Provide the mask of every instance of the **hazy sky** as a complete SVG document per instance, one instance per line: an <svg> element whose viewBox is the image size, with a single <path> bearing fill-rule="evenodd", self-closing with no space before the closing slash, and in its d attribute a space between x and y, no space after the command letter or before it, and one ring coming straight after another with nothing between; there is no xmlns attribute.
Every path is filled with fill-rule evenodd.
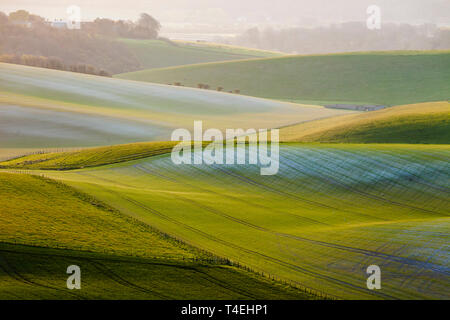
<svg viewBox="0 0 450 320"><path fill-rule="evenodd" d="M384 21L420 23L429 22L444 24L450 24L450 0L94 0L0 0L0 10L7 13L20 9L24 9L52 19L66 17L66 8L71 5L77 5L82 8L82 20L89 20L99 17L104 17L118 19L136 19L139 13L148 12L165 24L181 24L185 23L200 24L219 24L223 25L250 24L298 25L319 24L348 21L363 21L367 18L366 9L372 3L381 7Z"/></svg>

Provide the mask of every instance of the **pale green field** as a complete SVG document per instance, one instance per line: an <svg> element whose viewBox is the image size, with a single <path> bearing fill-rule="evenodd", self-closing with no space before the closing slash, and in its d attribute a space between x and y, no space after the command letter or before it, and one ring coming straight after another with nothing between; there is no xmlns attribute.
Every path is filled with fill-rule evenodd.
<svg viewBox="0 0 450 320"><path fill-rule="evenodd" d="M223 87L226 91L238 89L244 95L322 105L340 103L396 105L422 102L447 100L450 95L450 51L410 51L400 52L392 51L390 52L380 52L292 56L225 62L207 63L195 65L146 70L116 75L120 78L159 83L181 83L186 86L197 87L198 83L207 84L212 88Z"/></svg>
<svg viewBox="0 0 450 320"><path fill-rule="evenodd" d="M184 128L191 129L195 120L202 120L205 128L209 127L221 129L230 128L270 128L338 115L346 114L346 111L332 110L315 106L308 106L196 89L175 87L101 77L8 64L0 64L0 148L43 148L82 147L119 144L146 141L167 141L175 128Z"/></svg>
<svg viewBox="0 0 450 320"><path fill-rule="evenodd" d="M449 238L450 178L448 161L450 154L449 146L421 145L307 145L287 144L281 146L280 171L276 176L260 176L258 167L241 165L231 166L175 166L167 155L102 167L64 172L41 171L46 175L63 181L93 195L125 213L193 245L241 263L263 272L324 292L336 298L363 299L449 299L449 252L447 244ZM366 288L366 268L373 264L380 265L382 272L382 290L371 291Z"/></svg>
<svg viewBox="0 0 450 320"><path fill-rule="evenodd" d="M202 43L182 41L174 41L170 42L158 40L119 39L119 41L126 45L129 49L138 59L143 69L159 68L184 65L211 62L237 60L253 58L270 57L281 56L281 53L269 51L261 50L211 43Z"/></svg>

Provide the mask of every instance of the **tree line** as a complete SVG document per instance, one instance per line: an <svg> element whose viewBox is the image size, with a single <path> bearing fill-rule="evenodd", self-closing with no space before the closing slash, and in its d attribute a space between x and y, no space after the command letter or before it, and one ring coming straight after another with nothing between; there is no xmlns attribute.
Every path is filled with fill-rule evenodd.
<svg viewBox="0 0 450 320"><path fill-rule="evenodd" d="M29 55L24 54L20 55L14 54L4 54L0 56L0 62L17 64L58 70L75 72L101 76L112 77L109 73L102 69L98 70L98 69L91 65L79 63L77 64L66 65L62 60L56 57L49 57Z"/></svg>
<svg viewBox="0 0 450 320"><path fill-rule="evenodd" d="M143 13L136 22L119 20L99 19L89 22L83 22L80 29L57 28L40 16L32 14L24 10L21 10L7 14L0 12L0 55L3 62L16 63L63 70L102 75L106 75L139 70L141 65L137 57L128 49L126 45L116 40L117 38L154 39L158 38L159 31L161 27L160 23L150 15Z"/></svg>
<svg viewBox="0 0 450 320"><path fill-rule="evenodd" d="M450 49L450 28L439 28L433 24L414 25L403 24L383 23L380 30L369 30L364 22L349 22L325 27L309 28L291 28L275 30L270 28L263 30L252 28L231 40L221 40L226 43L268 50L274 50L297 54L312 54L363 51L413 50L439 50Z"/></svg>

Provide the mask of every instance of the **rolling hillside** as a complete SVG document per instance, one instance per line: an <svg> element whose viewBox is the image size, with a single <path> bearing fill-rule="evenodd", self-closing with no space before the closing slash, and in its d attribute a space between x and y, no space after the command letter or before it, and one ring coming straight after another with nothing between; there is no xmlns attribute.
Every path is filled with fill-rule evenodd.
<svg viewBox="0 0 450 320"><path fill-rule="evenodd" d="M202 120L205 128L210 127L222 129L227 128L269 128L342 114L347 112L314 106L306 106L224 93L187 88L183 88L101 77L9 64L0 64L0 148L42 148L81 147L109 145L143 141L167 141L175 128L191 128L195 120Z"/></svg>
<svg viewBox="0 0 450 320"><path fill-rule="evenodd" d="M381 299L421 299L425 298L446 299L450 298L447 238L449 227L449 182L448 161L450 150L448 146L426 145L332 145L282 144L280 151L280 172L274 176L260 176L258 166L235 165L231 166L175 166L167 154L113 165L70 171L45 171L45 175L61 180L98 198L126 214L198 247L241 263L259 271L326 293L334 298ZM371 291L366 288L366 267L373 264L380 265L383 276L383 291Z"/></svg>
<svg viewBox="0 0 450 320"><path fill-rule="evenodd" d="M2 228L0 235L0 299L188 299L306 299L312 297L291 287L267 279L241 269L224 264L223 260L186 245L152 229L146 225L137 221L98 201L63 184L37 176L6 173L0 173L0 224ZM82 271L82 290L69 291L66 287L67 275L65 271L69 265L79 265Z"/></svg>
<svg viewBox="0 0 450 320"><path fill-rule="evenodd" d="M62 184L37 176L18 174L0 173L0 203L2 203L0 218L2 229L0 236L0 241L4 242L55 247L59 246L71 249L80 249L101 252L111 252L127 254L133 250L141 256L156 257L192 258L201 255L199 251L178 245L175 241L169 241L147 226L134 222L128 217L88 196Z"/></svg>
<svg viewBox="0 0 450 320"><path fill-rule="evenodd" d="M77 299L112 299L116 300L129 299L144 300L177 299L222 299L226 300L239 299L243 300L266 299L307 299L312 297L297 290L232 267L166 260L162 261L140 258L66 250L0 244L0 299L5 300L26 299L66 300ZM82 269L81 290L67 290L66 285L67 275L65 271L69 265L77 265Z"/></svg>
<svg viewBox="0 0 450 320"><path fill-rule="evenodd" d="M359 114L343 116L309 122L284 128L280 132L282 141L313 142L354 143L416 143L439 144L450 144L450 102L435 102L393 107L377 111Z"/></svg>
<svg viewBox="0 0 450 320"><path fill-rule="evenodd" d="M238 60L244 59L281 56L281 53L219 44L191 42L152 40L120 39L119 41L127 46L131 52L135 55L140 64L142 69L147 69L160 68L193 64L212 62Z"/></svg>
<svg viewBox="0 0 450 320"><path fill-rule="evenodd" d="M0 168L27 169L41 169L66 170L100 166L110 164L118 163L145 158L166 153L170 153L177 142L150 142L148 143L139 143L102 147L84 149L76 151L55 152L43 153L38 153L24 156L0 162Z"/></svg>
<svg viewBox="0 0 450 320"><path fill-rule="evenodd" d="M448 99L450 95L450 51L431 51L429 52L394 52L337 54L309 56L292 56L232 62L213 63L142 71L118 75L119 78L167 84L178 82L187 86L195 87L199 84L208 84L212 88L223 87L225 91L238 89L243 95L315 104L325 104L342 103L396 105L432 101L439 101Z"/></svg>

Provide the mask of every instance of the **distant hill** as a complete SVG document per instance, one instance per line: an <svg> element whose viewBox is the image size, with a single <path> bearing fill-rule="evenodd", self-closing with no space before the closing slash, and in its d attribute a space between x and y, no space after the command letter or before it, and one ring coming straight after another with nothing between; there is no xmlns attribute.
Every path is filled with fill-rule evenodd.
<svg viewBox="0 0 450 320"><path fill-rule="evenodd" d="M278 57L243 61L214 63L143 71L118 75L119 78L168 84L178 82L182 85L196 87L200 84L207 84L213 89L222 86L224 91L239 90L244 95L322 105L340 103L395 105L432 101L441 101L450 98L450 51L412 51L408 52L380 52Z"/></svg>
<svg viewBox="0 0 450 320"><path fill-rule="evenodd" d="M283 55L282 53L241 47L221 44L197 42L193 42L162 40L119 39L119 42L126 45L129 50L140 63L140 69L149 69L212 62L236 60L267 57L274 57Z"/></svg>
<svg viewBox="0 0 450 320"><path fill-rule="evenodd" d="M366 143L403 143L450 144L450 102L435 102L410 105L399 106L377 111L343 116L314 121L284 128L280 132L282 141L312 142Z"/></svg>
<svg viewBox="0 0 450 320"><path fill-rule="evenodd" d="M137 82L47 69L0 63L0 148L57 148L99 146L147 141L168 141L174 129L181 128L192 129L195 120L202 120L205 128L271 128L348 113L348 111L336 110L315 106L307 106L226 93Z"/></svg>

